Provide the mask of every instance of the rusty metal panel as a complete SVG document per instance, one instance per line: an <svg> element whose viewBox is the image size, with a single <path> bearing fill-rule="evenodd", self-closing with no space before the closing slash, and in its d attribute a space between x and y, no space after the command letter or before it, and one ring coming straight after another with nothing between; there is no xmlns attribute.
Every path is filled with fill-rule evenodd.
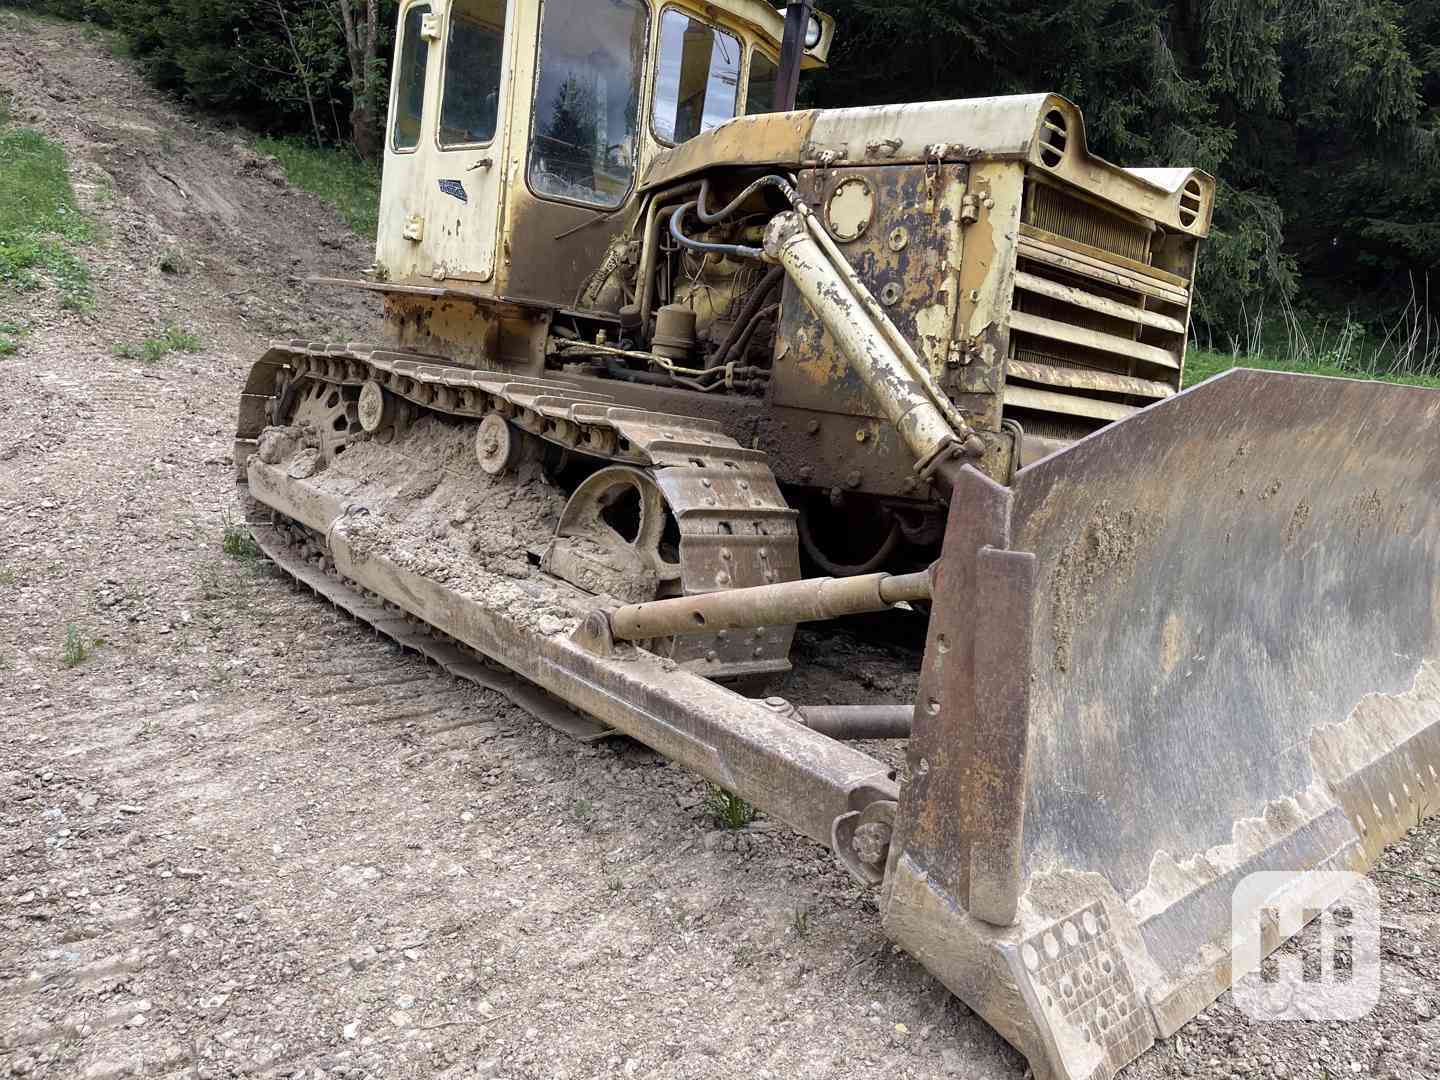
<svg viewBox="0 0 1440 1080"><path fill-rule="evenodd" d="M1418 820L1440 806L1440 392L1373 383L1238 370L1162 402L1020 472L1011 491L1009 547L1035 554L1030 646L989 663L1028 673L1027 756L996 769L993 746L965 767L1000 705L955 727L944 709L931 725L917 709L915 736L926 761L911 760L886 887L885 929L1026 1054L1037 1077L1109 1078L1159 1037L1168 1036L1245 973L1232 969L1232 896L1242 878L1259 870L1364 869ZM983 600L977 577L952 571L981 557L998 494L967 492L947 535L925 678L948 669L959 697L986 677L978 660L941 660L935 633L966 632L950 606L955 581ZM971 851L984 830L974 805L1018 795L1024 800L1015 925L985 926Z"/></svg>
<svg viewBox="0 0 1440 1080"><path fill-rule="evenodd" d="M872 294L879 300L898 329L924 354L947 351L955 325L944 325L944 315L956 302L947 292L948 261L955 239L950 226L956 222L968 172L967 166L947 166L937 171L914 165L802 171L798 188ZM796 290L786 288L778 332L771 400L777 405L876 418L883 415L819 321L806 306Z"/></svg>
<svg viewBox="0 0 1440 1080"><path fill-rule="evenodd" d="M959 217L969 166L931 164L807 170L799 175L799 190L893 322L935 370L942 370L953 341L958 300L956 276L961 255ZM782 303L770 397L775 419L767 425L765 444L784 477L811 484L879 494L925 496L913 477L914 461L884 422L881 410L798 291L787 287Z"/></svg>
<svg viewBox="0 0 1440 1080"><path fill-rule="evenodd" d="M1320 778L1312 740L1324 726L1346 723L1370 694L1412 694L1426 661L1440 657L1440 510L1434 482L1440 474L1440 393L1381 384L1237 371L1162 403L1022 472L1015 483L1015 547L1041 553L1035 653L1037 739L1026 866L1035 871L1051 860L1103 873L1127 896L1146 886L1156 854L1180 861L1231 841L1236 822L1261 818L1274 801L1301 797Z"/></svg>
<svg viewBox="0 0 1440 1080"><path fill-rule="evenodd" d="M977 712L979 613L974 601L979 591L981 550L1007 547L1011 494L1006 488L969 469L953 494L944 550L934 569L934 598L924 664L918 687L915 721L907 753L907 782L903 785L894 850L902 850L946 886L957 901L966 902L970 894L973 848L980 834L980 791L994 787L982 774L986 771L987 719ZM1009 772L994 778L997 785L1015 784L1017 778Z"/></svg>

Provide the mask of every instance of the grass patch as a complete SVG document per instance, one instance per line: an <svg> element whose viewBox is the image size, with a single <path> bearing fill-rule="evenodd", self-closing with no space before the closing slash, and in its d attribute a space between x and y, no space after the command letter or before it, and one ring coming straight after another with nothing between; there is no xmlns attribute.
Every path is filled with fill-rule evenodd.
<svg viewBox="0 0 1440 1080"><path fill-rule="evenodd" d="M92 645L80 632L74 624L70 624L67 628L66 635L63 645L61 659L63 667L70 669L77 667L88 659Z"/></svg>
<svg viewBox="0 0 1440 1080"><path fill-rule="evenodd" d="M26 332L27 327L17 322L0 321L0 357L12 356L19 351L20 343Z"/></svg>
<svg viewBox="0 0 1440 1080"><path fill-rule="evenodd" d="M1203 348L1192 349L1187 357L1184 384L1187 388L1235 366L1440 388L1440 317L1430 304L1431 285L1428 278L1412 282L1410 298L1403 308L1386 319L1367 323L1359 321L1349 312L1342 314L1303 312L1286 303L1267 312L1263 305L1228 337L1228 348L1215 349L1212 340Z"/></svg>
<svg viewBox="0 0 1440 1080"><path fill-rule="evenodd" d="M296 138L260 138L255 144L258 150L279 160L290 183L298 188L314 193L337 210L348 226L358 234L372 241L376 238L379 209L381 169L358 160L348 148L318 148Z"/></svg>
<svg viewBox="0 0 1440 1080"><path fill-rule="evenodd" d="M63 308L84 311L93 305L94 297L89 269L72 249L92 242L92 227L79 210L62 148L37 131L0 121L0 283L16 291L35 290L48 280L59 291Z"/></svg>
<svg viewBox="0 0 1440 1080"><path fill-rule="evenodd" d="M1372 380L1440 389L1440 378L1429 375L1366 370L1322 358L1312 359L1301 357L1288 358L1264 354L1233 354L1193 350L1187 354L1183 385L1188 388L1216 375L1236 367L1292 372L1342 378Z"/></svg>
<svg viewBox="0 0 1440 1080"><path fill-rule="evenodd" d="M151 364L157 363L172 353L195 353L202 350L202 343L196 335L171 325L165 328L159 335L146 339L138 344L121 343L114 348L114 354L122 359L137 360Z"/></svg>
<svg viewBox="0 0 1440 1080"><path fill-rule="evenodd" d="M723 829L732 830L743 829L754 821L758 815L756 808L743 799L721 788L712 785L702 805L702 809Z"/></svg>
<svg viewBox="0 0 1440 1080"><path fill-rule="evenodd" d="M256 562L262 553L254 538L244 524L235 522L226 516L222 537L222 549L225 555L238 561L247 562Z"/></svg>

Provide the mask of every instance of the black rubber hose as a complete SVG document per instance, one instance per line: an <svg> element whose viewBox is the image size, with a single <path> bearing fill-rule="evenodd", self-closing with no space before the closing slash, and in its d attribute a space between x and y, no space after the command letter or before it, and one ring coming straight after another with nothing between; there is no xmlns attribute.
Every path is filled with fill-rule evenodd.
<svg viewBox="0 0 1440 1080"><path fill-rule="evenodd" d="M708 179L702 180L695 213L704 224L713 225L730 216L757 191L764 187L771 186L779 189L793 208L800 200L798 193L783 177L775 175L767 175L749 185L729 204L719 211L712 213L707 210L710 189Z"/></svg>
<svg viewBox="0 0 1440 1080"><path fill-rule="evenodd" d="M783 279L785 272L783 266L775 266L768 271L755 290L747 300L723 344L712 355L714 361L706 365L712 367L723 366L729 359L746 330L764 307L770 294Z"/></svg>
<svg viewBox="0 0 1440 1080"><path fill-rule="evenodd" d="M780 309L780 303L775 303L762 309L752 321L735 346L733 352L734 359L725 358L721 364L738 363L746 358L749 350L750 344L759 328L767 317L774 318Z"/></svg>
<svg viewBox="0 0 1440 1080"><path fill-rule="evenodd" d="M607 359L606 364L607 371L612 378L623 381L627 381L649 385L667 387L672 387L677 385L671 375L631 369L611 359Z"/></svg>

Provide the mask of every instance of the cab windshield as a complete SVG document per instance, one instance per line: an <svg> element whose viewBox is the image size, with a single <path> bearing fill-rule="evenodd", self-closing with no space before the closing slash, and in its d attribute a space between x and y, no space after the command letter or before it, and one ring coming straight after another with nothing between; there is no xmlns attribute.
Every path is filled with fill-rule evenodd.
<svg viewBox="0 0 1440 1080"><path fill-rule="evenodd" d="M670 9L662 17L654 112L655 133L663 141L674 144L684 142L735 116L738 96L742 48L738 39L682 12Z"/></svg>
<svg viewBox="0 0 1440 1080"><path fill-rule="evenodd" d="M544 7L528 174L531 187L538 194L609 208L619 207L628 193L633 179L638 126L639 92L648 36L648 11L642 0L547 0Z"/></svg>

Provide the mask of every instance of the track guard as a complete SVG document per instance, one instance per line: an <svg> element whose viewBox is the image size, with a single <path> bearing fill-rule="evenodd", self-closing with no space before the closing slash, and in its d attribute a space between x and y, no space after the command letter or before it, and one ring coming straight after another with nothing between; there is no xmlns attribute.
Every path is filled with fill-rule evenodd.
<svg viewBox="0 0 1440 1080"><path fill-rule="evenodd" d="M1365 869L1418 819L1440 810L1440 393L1401 386L1237 370L1140 413L1022 471L1008 492L969 472L954 499L883 907L886 931L1027 1055L1038 1078L1106 1078L1203 1009L1246 971L1232 971L1231 893L1248 874L1262 870Z"/></svg>

